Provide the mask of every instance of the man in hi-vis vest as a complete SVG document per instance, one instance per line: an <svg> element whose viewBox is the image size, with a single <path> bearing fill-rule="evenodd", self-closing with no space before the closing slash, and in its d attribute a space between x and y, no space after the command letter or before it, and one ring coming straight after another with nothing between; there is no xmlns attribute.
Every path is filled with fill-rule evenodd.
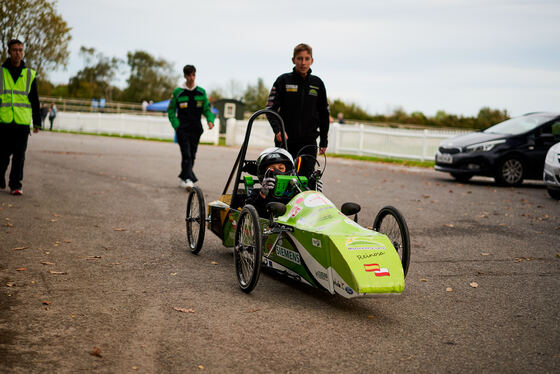
<svg viewBox="0 0 560 374"><path fill-rule="evenodd" d="M9 187L12 195L22 195L22 184L25 155L32 119L33 121L34 132L38 132L41 125L40 106L37 87L35 79L36 71L26 67L23 58L24 52L23 43L16 39L8 41L8 50L9 58L3 63L0 78L0 189L6 188L5 174L11 158L12 164L9 176Z"/></svg>

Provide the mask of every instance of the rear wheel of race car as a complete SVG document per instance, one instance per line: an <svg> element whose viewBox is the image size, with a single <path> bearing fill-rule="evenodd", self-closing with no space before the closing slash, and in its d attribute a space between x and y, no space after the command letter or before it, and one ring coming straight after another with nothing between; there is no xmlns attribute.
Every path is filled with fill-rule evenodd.
<svg viewBox="0 0 560 374"><path fill-rule="evenodd" d="M375 219L373 225L373 230L374 230L387 236L390 240L398 253L401 260L405 277L407 275L410 259L410 238L408 228L405 220L401 213L395 208L391 206L386 206L380 210Z"/></svg>
<svg viewBox="0 0 560 374"><path fill-rule="evenodd" d="M259 278L262 259L262 251L261 230L259 220L259 216L255 208L251 205L246 205L240 213L237 223L234 242L234 257L236 273L240 288L247 293L251 292L255 287Z"/></svg>
<svg viewBox="0 0 560 374"><path fill-rule="evenodd" d="M194 186L190 191L187 199L186 218L186 229L187 243L192 253L197 254L199 253L202 247L205 234L205 204L203 194L200 188Z"/></svg>
<svg viewBox="0 0 560 374"><path fill-rule="evenodd" d="M513 186L521 184L523 180L524 172L524 167L523 163L519 158L515 157L508 157L501 161L498 166L495 176L495 180L498 184L502 185Z"/></svg>

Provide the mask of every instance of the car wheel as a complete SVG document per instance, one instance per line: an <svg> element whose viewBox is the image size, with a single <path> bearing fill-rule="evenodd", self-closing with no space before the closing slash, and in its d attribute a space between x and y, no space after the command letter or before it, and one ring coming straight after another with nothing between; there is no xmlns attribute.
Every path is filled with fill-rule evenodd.
<svg viewBox="0 0 560 374"><path fill-rule="evenodd" d="M521 184L523 180L524 168L522 161L519 159L514 157L510 157L505 159L500 162L495 176L495 180L498 184L503 185L512 186Z"/></svg>
<svg viewBox="0 0 560 374"><path fill-rule="evenodd" d="M185 217L186 225L187 243L190 249L193 254L198 254L202 247L205 234L205 204L203 194L200 188L195 186L191 190L187 198L186 219Z"/></svg>
<svg viewBox="0 0 560 374"><path fill-rule="evenodd" d="M552 199L560 200L560 190L552 190L554 189L547 188L548 193Z"/></svg>
<svg viewBox="0 0 560 374"><path fill-rule="evenodd" d="M240 212L235 233L234 246L234 260L236 273L239 285L243 292L250 293L255 287L259 278L262 259L262 248L261 231L258 213L252 205L246 205Z"/></svg>
<svg viewBox="0 0 560 374"><path fill-rule="evenodd" d="M453 178L459 182L468 182L473 176L473 175L458 173L450 173Z"/></svg>
<svg viewBox="0 0 560 374"><path fill-rule="evenodd" d="M410 260L410 237L408 227L404 218L400 212L395 208L391 206L386 206L379 211L373 223L373 230L374 230L385 235L389 238L400 258L402 263L404 275L406 277L408 271Z"/></svg>

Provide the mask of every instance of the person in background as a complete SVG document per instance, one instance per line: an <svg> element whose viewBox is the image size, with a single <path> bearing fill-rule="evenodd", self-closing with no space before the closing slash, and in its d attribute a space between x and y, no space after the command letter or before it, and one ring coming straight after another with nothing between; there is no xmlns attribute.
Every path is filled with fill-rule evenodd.
<svg viewBox="0 0 560 374"><path fill-rule="evenodd" d="M170 122L176 133L177 139L181 153L181 171L179 175L179 186L182 188L191 189L198 180L193 171L193 168L199 141L203 131L201 119L202 114L206 117L209 130L213 128L215 116L212 112L210 106L205 90L201 87L197 86L195 82L196 76L196 68L192 65L186 65L183 69L184 76L186 80L185 88L179 87L174 90L168 107L168 117Z"/></svg>
<svg viewBox="0 0 560 374"><path fill-rule="evenodd" d="M53 124L57 114L57 109L55 104L53 103L52 103L49 110L49 118L50 126L50 130L51 132L53 128Z"/></svg>
<svg viewBox="0 0 560 374"><path fill-rule="evenodd" d="M41 111L40 109L41 117L41 128L45 128L45 121L49 112L49 108L48 105L44 104L41 104Z"/></svg>
<svg viewBox="0 0 560 374"><path fill-rule="evenodd" d="M343 113L339 112L337 116L337 122L340 124L344 124L345 122Z"/></svg>
<svg viewBox="0 0 560 374"><path fill-rule="evenodd" d="M41 125L41 116L39 99L36 80L36 71L27 67L23 59L24 53L24 44L19 40L13 39L8 42L8 57L2 66L2 79L0 97L0 189L6 188L5 174L11 159L11 168L9 176L9 186L12 195L23 195L22 185L25 156L32 121L34 132L38 132Z"/></svg>
<svg viewBox="0 0 560 374"><path fill-rule="evenodd" d="M323 81L318 77L311 74L311 66L313 62L312 48L308 45L301 43L294 48L292 60L294 67L292 72L283 74L277 78L270 92L267 108L278 112L284 123L288 150L295 160L300 152L309 156L301 158L301 162L296 161L298 174L308 177L312 174L315 166L317 153L324 154L327 150L329 123L329 109L326 91ZM282 139L280 123L275 116L267 115L275 136L275 146L280 147ZM317 140L319 136L319 149L317 149Z"/></svg>

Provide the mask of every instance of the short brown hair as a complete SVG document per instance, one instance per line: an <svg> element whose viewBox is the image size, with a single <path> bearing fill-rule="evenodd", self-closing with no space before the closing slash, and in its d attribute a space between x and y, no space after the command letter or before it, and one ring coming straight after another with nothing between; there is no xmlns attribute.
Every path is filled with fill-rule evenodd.
<svg viewBox="0 0 560 374"><path fill-rule="evenodd" d="M12 39L8 42L7 47L8 45L8 51L12 45L19 44L23 46L23 42L19 41L21 40L16 39Z"/></svg>
<svg viewBox="0 0 560 374"><path fill-rule="evenodd" d="M313 55L311 46L308 46L310 45L304 43L300 43L294 48L293 57L296 57L297 54L303 51L307 51L311 56L312 57Z"/></svg>
<svg viewBox="0 0 560 374"><path fill-rule="evenodd" d="M196 68L192 65L185 65L183 69L184 75L189 75L193 73L196 73Z"/></svg>

